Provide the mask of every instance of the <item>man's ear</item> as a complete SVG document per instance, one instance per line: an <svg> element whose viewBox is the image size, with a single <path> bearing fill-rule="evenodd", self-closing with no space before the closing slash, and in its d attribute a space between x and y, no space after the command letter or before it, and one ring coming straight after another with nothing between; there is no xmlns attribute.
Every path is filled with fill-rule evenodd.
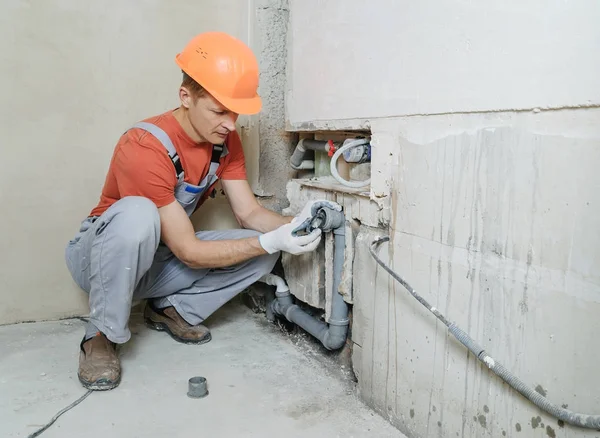
<svg viewBox="0 0 600 438"><path fill-rule="evenodd" d="M179 95L182 106L183 106L187 109L189 109L192 104L192 96L188 89L187 88L182 86L179 90Z"/></svg>

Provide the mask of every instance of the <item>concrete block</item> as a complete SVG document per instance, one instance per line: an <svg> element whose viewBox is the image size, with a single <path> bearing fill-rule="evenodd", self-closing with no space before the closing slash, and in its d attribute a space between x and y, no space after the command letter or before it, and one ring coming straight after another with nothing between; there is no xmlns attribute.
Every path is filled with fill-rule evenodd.
<svg viewBox="0 0 600 438"><path fill-rule="evenodd" d="M342 273L342 276L338 292L343 295L346 302L353 303L354 261L356 240L359 230L358 222L353 220L346 222L345 229L346 241L344 265ZM332 298L329 294L327 298Z"/></svg>
<svg viewBox="0 0 600 438"><path fill-rule="evenodd" d="M317 250L312 253L299 255L295 256L287 253L283 253L282 258L282 262L285 273L285 278L292 294L300 300L316 308L324 309L325 305L326 277L325 244L322 242Z"/></svg>

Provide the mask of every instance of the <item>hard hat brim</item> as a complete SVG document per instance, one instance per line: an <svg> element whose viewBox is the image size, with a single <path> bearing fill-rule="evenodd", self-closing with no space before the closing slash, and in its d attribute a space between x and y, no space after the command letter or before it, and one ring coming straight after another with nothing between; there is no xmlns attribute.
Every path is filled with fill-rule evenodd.
<svg viewBox="0 0 600 438"><path fill-rule="evenodd" d="M206 90L220 103L229 110L237 114L246 115L253 115L259 113L262 108L262 101L259 95L257 95L251 98L233 98L222 96L209 90Z"/></svg>

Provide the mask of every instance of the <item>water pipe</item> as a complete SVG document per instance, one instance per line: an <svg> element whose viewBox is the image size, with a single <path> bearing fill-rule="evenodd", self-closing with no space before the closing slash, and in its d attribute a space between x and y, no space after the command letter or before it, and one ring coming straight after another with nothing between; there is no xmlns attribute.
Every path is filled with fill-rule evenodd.
<svg viewBox="0 0 600 438"><path fill-rule="evenodd" d="M293 302L289 288L284 279L273 274L268 274L259 280L265 283L276 287L275 298L270 305L270 310L276 315L285 317L289 321L294 323L319 340L327 350L336 350L344 346L347 336L349 323L348 314L348 306L339 292L343 267L345 251L345 222L343 213L323 207L315 217L315 227L321 228L324 232L333 231L334 235L333 276L332 307L329 323L317 319L307 313Z"/></svg>
<svg viewBox="0 0 600 438"><path fill-rule="evenodd" d="M318 151L329 153L331 151L335 150L335 144L331 141L324 141L308 139L301 139L298 143L290 159L291 167L297 170L314 169L314 161L305 159L306 152L309 150Z"/></svg>
<svg viewBox="0 0 600 438"><path fill-rule="evenodd" d="M451 334L493 372L504 381L538 407L554 417L564 422L575 426L597 430L600 429L600 415L592 415L577 413L554 404L521 380L488 354L485 350L464 331L448 319L416 292L409 284L378 257L376 250L381 243L389 241L389 237L382 237L371 242L370 253L377 263L397 281L420 303L432 313L446 326Z"/></svg>
<svg viewBox="0 0 600 438"><path fill-rule="evenodd" d="M330 170L333 177L341 184L349 187L356 188L361 188L369 185L371 181L371 178L361 181L348 181L341 177L337 169L337 161L341 155L350 149L353 148L368 144L370 140L366 139L357 139L353 140L346 140L341 148L337 149L333 155L330 162Z"/></svg>

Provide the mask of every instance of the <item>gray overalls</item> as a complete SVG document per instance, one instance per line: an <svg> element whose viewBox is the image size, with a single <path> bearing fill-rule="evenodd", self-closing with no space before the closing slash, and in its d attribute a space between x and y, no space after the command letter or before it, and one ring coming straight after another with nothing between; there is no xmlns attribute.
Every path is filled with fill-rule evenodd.
<svg viewBox="0 0 600 438"><path fill-rule="evenodd" d="M65 256L68 268L75 282L89 294L90 314L90 323L86 329L86 337L90 337L99 330L115 343L124 343L132 337L128 325L131 306L134 299L155 299L154 304L158 307L174 306L177 311L188 323L195 325L200 323L232 298L273 269L279 253L261 256L234 266L216 269L192 269L180 262L160 239L160 220L158 210L153 202L145 197L124 197L113 204L100 217L88 217L82 223L79 231L66 247ZM220 158L228 153L226 145L213 147L210 169L206 177L197 186L184 181L184 170L173 143L166 133L156 125L141 122L131 127L145 130L156 137L166 149L173 163L178 180L175 190L175 197L189 216L194 212L199 201L206 191L217 179L216 173ZM260 235L256 231L240 229L217 231L201 231L196 233L197 238L204 240L236 239Z"/></svg>
<svg viewBox="0 0 600 438"><path fill-rule="evenodd" d="M219 158L226 156L228 153L227 145L213 145L210 168L208 173L198 185L193 185L184 181L184 171L175 147L166 133L162 129L155 125L144 122L139 122L132 127L139 128L147 131L159 140L166 149L175 169L178 180L175 190L175 197L190 217L193 214L199 201L206 191L218 178L216 174L219 164Z"/></svg>

